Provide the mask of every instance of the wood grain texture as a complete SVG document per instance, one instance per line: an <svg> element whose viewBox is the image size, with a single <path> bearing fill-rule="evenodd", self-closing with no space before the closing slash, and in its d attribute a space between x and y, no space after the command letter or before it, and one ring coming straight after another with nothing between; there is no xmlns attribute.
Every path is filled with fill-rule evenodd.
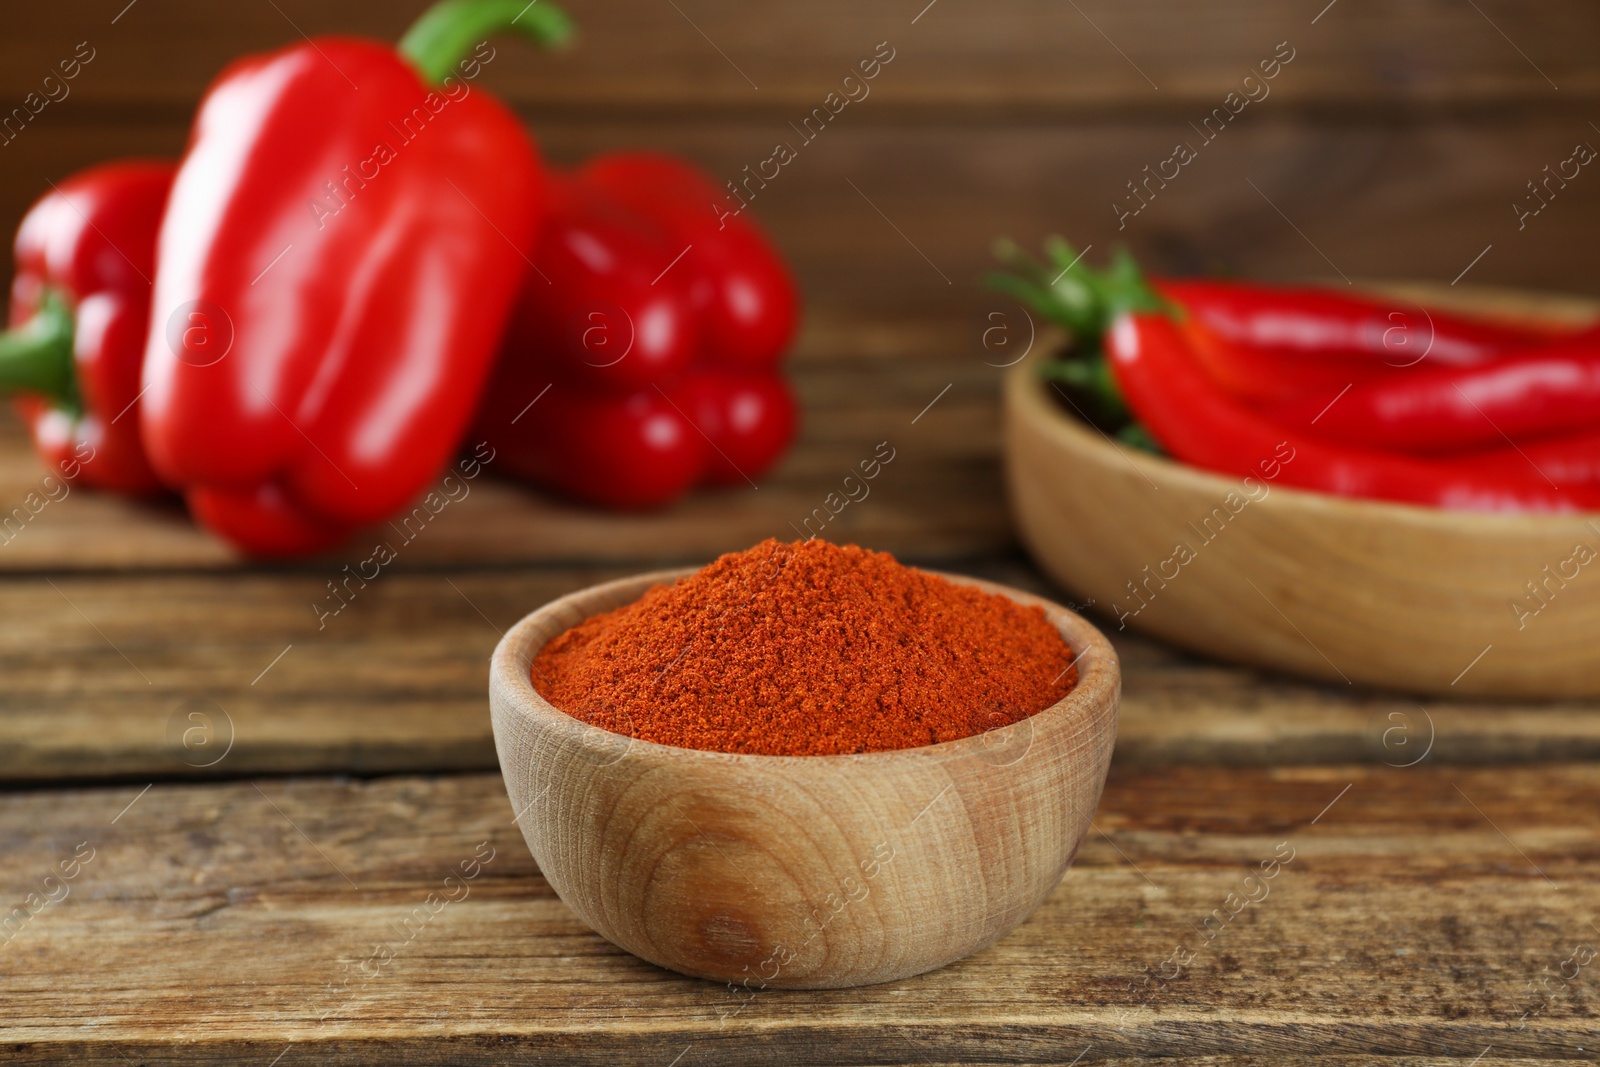
<svg viewBox="0 0 1600 1067"><path fill-rule="evenodd" d="M333 573L313 569L216 577L205 574L13 576L0 585L0 678L0 782L317 773L371 774L496 768L485 689L490 654L504 631L529 610L588 585L635 571L635 565L406 572L382 575L320 630L311 606ZM1395 765L1600 759L1600 716L1594 703L1509 701L1491 704L1404 696L1335 684L1311 683L1193 657L1135 635L1090 604L1083 609L1112 638L1126 673L1116 760L1127 765L1298 765L1332 761ZM1020 556L963 561L955 569L1059 599L1064 595Z"/></svg>
<svg viewBox="0 0 1600 1067"><path fill-rule="evenodd" d="M656 744L591 726L548 704L529 679L533 660L549 641L593 615L633 602L650 588L694 572L690 569L636 576L578 591L530 614L509 631L496 650L490 671L490 703L502 771L528 847L562 900L606 939L662 967L746 988L835 989L899 980L946 965L991 944L1034 911L1061 879L1088 830L1112 754L1121 679L1115 651L1090 624L1058 604L991 582L978 587L1042 609L1075 654L1078 682L1062 700L1030 717L974 737L908 750L819 757L777 757L701 751Z"/></svg>
<svg viewBox="0 0 1600 1067"><path fill-rule="evenodd" d="M1406 123L1336 116L1307 119L1274 109L1270 96L1208 142L1195 130L1210 106L1182 115L1058 122L1000 111L979 121L905 121L872 109L876 97L841 115L823 134L804 144L786 116L710 118L694 111L641 121L614 117L532 118L542 150L555 163L575 162L598 152L636 145L683 154L726 182L771 156L778 141L791 142L797 155L753 200L750 209L793 263L820 334L802 337L798 352L859 361L866 336L934 318L933 352L979 358L987 312L1015 308L980 290L994 237L1006 233L1030 245L1055 232L1103 253L1124 241L1152 269L1170 273L1222 272L1280 278L1335 275L1452 280L1492 243L1468 276L1471 281L1580 292L1600 290L1600 253L1586 237L1600 215L1600 183L1585 169L1520 229L1514 202L1536 206L1526 185L1569 157L1578 141L1600 142L1587 120L1540 109L1509 117ZM177 154L185 142L188 122L134 118L104 127L52 122L48 110L7 147L0 177L0 218L6 232L48 185L95 161L128 154ZM1182 141L1194 147L1197 157L1120 228L1116 209L1138 207L1127 183L1144 180Z"/></svg>
<svg viewBox="0 0 1600 1067"><path fill-rule="evenodd" d="M864 499L829 519L830 536L935 558L982 554L1011 544L997 472L997 371L973 356L948 356L890 370L871 351L874 344L904 344L920 335L914 329L877 343L868 332L856 357L801 362L795 372L805 411L800 441L790 455L756 487L699 491L672 509L642 514L620 514L569 503L494 476L493 462L464 496L409 538L403 530L384 525L355 535L348 544L311 565L329 579L369 558L380 541L394 547L394 571L436 566L624 560L663 563L695 562L772 537L791 538L859 462L887 440L895 455ZM44 475L19 424L0 413L0 523L0 572L164 568L237 570L244 563L188 521L179 504L151 505L70 487L66 498L15 515L40 488Z"/></svg>
<svg viewBox="0 0 1600 1067"><path fill-rule="evenodd" d="M321 1062L494 1064L550 1061L661 1067L683 1053L682 1064L1071 1063L1154 1056L1209 1063L1471 1063L1587 1062L1594 1037L1592 964L1552 979L1578 947L1600 943L1591 922L1600 904L1593 812L1600 803L1600 769L1558 764L1522 770L1307 768L1113 771L1097 820L1069 876L1030 920L975 957L919 978L849 991L740 993L646 965L595 936L556 898L521 843L498 775L360 782L284 781L0 795L1 902L15 906L84 841L94 852L61 901L32 916L0 951L1 1037L9 1062ZM1267 880L1261 863L1292 854ZM430 912L430 892L458 898Z"/></svg>
<svg viewBox="0 0 1600 1067"><path fill-rule="evenodd" d="M1001 230L1028 239L1059 229L1083 244L1126 238L1161 269L1324 272L1328 263L1272 208L1275 204L1346 273L1453 277L1489 242L1498 245L1476 273L1521 284L1594 286L1600 256L1585 239L1599 210L1592 181L1576 179L1530 230L1516 230L1511 203L1593 131L1589 124L1600 81L1585 44L1600 30L1600 15L1579 0L1540 5L1341 2L1313 13L1265 0L1127 5L1016 0L984 5L826 1L801 7L699 0L685 7L633 0L575 6L586 40L570 53L549 57L509 42L479 81L521 107L555 161L637 142L688 154L725 180L764 160L880 41L891 41L896 57L760 197L756 210L796 261L814 306L883 308L889 291L924 312L941 308L952 294L844 180L847 176L962 289L987 262L988 242ZM69 11L41 5L11 11L0 46L0 114L9 114L85 39L97 52L61 100L49 104L1 149L0 220L17 219L48 183L106 156L180 152L194 107L208 82L236 55L334 31L394 38L424 2L320 4L305 0L244 6L87 0ZM1111 205L1181 140L1197 139L1201 156L1127 231L1117 231ZM1295 52L1265 97L1249 105L1214 144L1199 142L1196 127L1284 40Z"/></svg>
<svg viewBox="0 0 1600 1067"><path fill-rule="evenodd" d="M1132 7L1101 0L1068 7L1043 0L1009 0L980 6L905 0L871 6L823 0L802 7L703 0L677 5L567 0L584 38L569 54L548 57L508 44L485 79L517 102L547 111L577 108L697 111L809 109L882 40L892 41L901 55L875 92L887 106L935 111L1023 108L1092 115L1171 109L1220 98L1286 39L1298 50L1294 66L1275 91L1289 106L1368 110L1529 107L1575 109L1600 94L1600 79L1583 44L1600 32L1594 8L1573 0L1527 8L1504 0L1485 0L1478 8L1437 3L1298 5L1242 0L1196 5L1167 0ZM320 4L312 0L277 0L276 4L221 7L190 0L127 7L127 0L86 0L69 11L33 7L11 12L0 54L0 92L19 99L82 39L99 50L69 98L79 114L186 109L232 56L299 43L300 34L359 34L393 41L426 5L425 0Z"/></svg>

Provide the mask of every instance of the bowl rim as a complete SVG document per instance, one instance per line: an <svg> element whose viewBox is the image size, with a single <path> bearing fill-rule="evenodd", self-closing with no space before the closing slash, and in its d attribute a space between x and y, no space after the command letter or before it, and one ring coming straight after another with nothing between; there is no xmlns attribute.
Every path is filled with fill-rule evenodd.
<svg viewBox="0 0 1600 1067"><path fill-rule="evenodd" d="M1015 723L973 735L931 745L871 752L812 755L778 755L730 752L667 745L598 728L555 707L533 687L530 664L543 645L570 625L534 646L531 632L553 616L576 608L585 620L598 612L589 609L587 602L634 587L638 591L624 603L631 603L654 586L671 583L700 571L703 567L683 567L646 572L585 587L550 601L529 613L504 633L491 658L489 693L505 697L517 716L532 726L556 730L590 748L596 735L628 738L628 754L641 745L644 753L663 758L721 763L744 761L790 761L791 765L837 768L842 761L881 764L889 760L943 763L950 760L977 756L996 741L1007 743L1046 721L1052 726L1092 730L1098 722L1115 734L1121 687L1120 659L1107 637L1083 616L1052 600L992 581L925 568L916 570L1008 597L1020 604L1040 606L1075 654L1074 663L1079 669L1078 682L1061 700ZM1098 714L1108 703L1113 710L1109 718Z"/></svg>
<svg viewBox="0 0 1600 1067"><path fill-rule="evenodd" d="M1250 475L1236 478L1117 443L1100 429L1062 409L1050 394L1037 368L1050 356L1034 352L1009 369L1005 393L1016 418L1023 419L1051 438L1052 443L1072 453L1089 454L1107 463L1118 455L1137 472L1157 485L1163 482L1219 500L1250 478L1271 486L1271 497L1283 496L1288 501L1275 507L1295 507L1338 522L1359 519L1400 524L1416 528L1420 533L1459 536L1466 532L1505 534L1527 533L1545 535L1570 529L1574 522L1591 523L1600 511L1529 514L1510 514L1447 509L1398 502L1344 496L1291 486ZM1269 506L1264 498L1258 506Z"/></svg>

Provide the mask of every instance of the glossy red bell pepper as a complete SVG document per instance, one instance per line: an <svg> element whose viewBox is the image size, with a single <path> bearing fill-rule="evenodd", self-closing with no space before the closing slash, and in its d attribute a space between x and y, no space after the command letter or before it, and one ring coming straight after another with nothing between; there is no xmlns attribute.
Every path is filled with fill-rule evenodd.
<svg viewBox="0 0 1600 1067"><path fill-rule="evenodd" d="M571 176L553 172L549 208L540 236L534 270L528 271L504 346L537 367L541 385L552 380L574 387L625 392L640 389L686 368L696 355L702 335L700 317L692 303L688 270L671 269L681 248L663 227Z"/></svg>
<svg viewBox="0 0 1600 1067"><path fill-rule="evenodd" d="M798 419L797 406L787 383L779 375L749 375L708 368L693 370L664 387L658 384L627 392L597 392L553 383L531 371L535 364L508 359L497 373L496 386L487 391L478 426L496 450L500 469L577 499L615 508L642 509L669 505L696 484L745 485L769 470L793 439Z"/></svg>
<svg viewBox="0 0 1600 1067"><path fill-rule="evenodd" d="M1358 383L1346 389L1271 409L1274 420L1322 439L1421 454L1448 453L1570 433L1600 425L1600 347L1559 345L1469 367L1424 366L1385 379Z"/></svg>
<svg viewBox="0 0 1600 1067"><path fill-rule="evenodd" d="M469 83L494 56L486 37L515 30L546 44L562 41L570 27L550 1L448 0L426 13L398 48L354 38L324 38L238 62L223 73L204 99L161 231L152 322L144 367L143 437L156 472L183 491L198 520L249 553L287 556L331 547L356 527L382 520L412 500L450 457L471 417L532 249L545 198L542 169L526 131L506 107Z"/></svg>
<svg viewBox="0 0 1600 1067"><path fill-rule="evenodd" d="M1319 441L1281 427L1239 402L1207 377L1194 355L1186 331L1164 314L1137 313L1118 318L1104 340L1115 378L1132 411L1168 453L1181 461L1237 477L1262 477L1263 464L1272 464L1278 483L1329 493L1462 510L1493 512L1564 512L1600 510L1600 489L1576 486L1557 488L1531 469L1521 472L1466 462L1434 461Z"/></svg>
<svg viewBox="0 0 1600 1067"><path fill-rule="evenodd" d="M719 219L712 185L686 164L650 153L627 153L598 157L571 176L557 175L538 253L478 419L477 431L494 445L506 470L579 499L612 507L639 508L667 505L695 484L751 484L776 462L793 437L798 417L793 395L775 367L794 331L799 306L794 283L768 241L744 218Z"/></svg>
<svg viewBox="0 0 1600 1067"><path fill-rule="evenodd" d="M140 367L144 357L157 233L176 167L167 162L131 161L100 165L61 182L26 214L15 240L15 272L10 313L12 328L0 337L0 393L17 396L40 456L55 471L74 471L85 485L139 495L158 493L163 488L146 459L139 437Z"/></svg>
<svg viewBox="0 0 1600 1067"><path fill-rule="evenodd" d="M689 275L702 325L701 353L707 360L746 372L771 369L792 340L799 317L798 288L772 245L745 214L728 214L725 195L696 169L673 157L649 152L620 152L599 156L585 164L579 173L580 180L666 228L680 247L682 260L673 267Z"/></svg>
<svg viewBox="0 0 1600 1067"><path fill-rule="evenodd" d="M798 426L798 407L788 383L781 375L742 373L709 366L690 373L674 393L688 417L710 446L701 480L712 485L743 485L766 472L779 458L791 442Z"/></svg>
<svg viewBox="0 0 1600 1067"><path fill-rule="evenodd" d="M576 499L618 508L641 509L663 506L677 499L701 478L710 448L684 413L683 402L652 386L625 393L603 393L529 381L514 392L495 387L486 392L485 409L479 423L497 454L497 464L503 470ZM536 403L512 402L524 396L536 399ZM496 382L503 385L511 379L502 374Z"/></svg>

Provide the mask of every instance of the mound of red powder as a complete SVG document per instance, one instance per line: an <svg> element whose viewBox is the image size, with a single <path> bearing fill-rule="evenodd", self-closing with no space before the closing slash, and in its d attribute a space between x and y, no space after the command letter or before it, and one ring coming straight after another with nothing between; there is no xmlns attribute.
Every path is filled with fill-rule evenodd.
<svg viewBox="0 0 1600 1067"><path fill-rule="evenodd" d="M667 745L749 754L816 755L901 749L954 740L1019 721L1056 703L1077 683L1074 654L1042 610L901 565L889 555L815 540L787 544L769 539L747 551L723 556L694 575L651 589L630 605L589 619L549 642L533 662L532 684L552 705L597 727Z"/></svg>

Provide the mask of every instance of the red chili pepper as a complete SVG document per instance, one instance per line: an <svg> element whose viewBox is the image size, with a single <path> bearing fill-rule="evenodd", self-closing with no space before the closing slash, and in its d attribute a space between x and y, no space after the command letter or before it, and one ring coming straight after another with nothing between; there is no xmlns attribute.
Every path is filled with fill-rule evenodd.
<svg viewBox="0 0 1600 1067"><path fill-rule="evenodd" d="M495 33L515 29L547 44L563 40L570 26L549 0L534 5L498 0L447 0L425 14L396 49L377 42L331 37L240 61L223 73L202 104L161 232L152 326L145 360L144 441L158 474L183 490L197 518L252 554L298 554L331 546L357 526L381 520L408 503L451 456L473 412L532 248L545 197L541 167L530 139L510 110L469 83L495 55L486 43L465 60L466 49Z"/></svg>
<svg viewBox="0 0 1600 1067"><path fill-rule="evenodd" d="M1600 424L1600 347L1562 345L1470 367L1422 367L1384 379L1359 383L1335 393L1273 409L1274 419L1316 437L1371 447L1426 454L1503 446L1506 442L1564 434Z"/></svg>
<svg viewBox="0 0 1600 1067"><path fill-rule="evenodd" d="M1513 476L1540 477L1558 486L1600 486L1600 430L1585 430L1522 443L1515 448L1499 448L1461 456L1461 461L1491 472Z"/></svg>
<svg viewBox="0 0 1600 1067"><path fill-rule="evenodd" d="M637 508L668 504L698 482L741 485L761 476L777 460L794 436L797 406L775 366L794 330L798 302L793 282L770 244L743 218L717 218L718 194L687 164L647 153L600 156L571 176L558 176L535 262L479 416L478 429L505 458L505 469L580 499L607 506Z"/></svg>
<svg viewBox="0 0 1600 1067"><path fill-rule="evenodd" d="M1472 365L1514 350L1549 343L1554 331L1430 310L1400 298L1387 299L1312 287L1270 286L1206 280L1163 280L1154 284L1161 294L1184 309L1219 338L1244 351L1278 357L1293 355L1346 358L1365 364L1401 368L1415 365L1425 358L1437 364Z"/></svg>
<svg viewBox="0 0 1600 1067"><path fill-rule="evenodd" d="M12 329L0 337L0 393L19 394L19 406L30 423L38 455L55 471L77 470L84 484L134 494L154 494L163 488L146 459L139 437L140 375L148 322L157 230L173 179L174 164L138 161L101 165L62 182L30 210L17 232L11 314Z"/></svg>
<svg viewBox="0 0 1600 1067"><path fill-rule="evenodd" d="M1582 487L1556 488L1530 471L1524 475L1465 462L1432 461L1317 441L1280 427L1225 393L1199 367L1184 330L1161 313L1120 316L1105 340L1115 376L1131 409L1162 446L1178 460L1238 477L1264 477L1269 469L1280 483L1329 493L1465 510L1495 512L1565 512L1600 509L1600 490Z"/></svg>
<svg viewBox="0 0 1600 1067"><path fill-rule="evenodd" d="M1232 395L1252 405L1295 410L1300 403L1325 402L1351 385L1381 382L1407 373L1371 360L1305 358L1304 354L1280 352L1225 340L1199 319L1189 318L1180 325L1196 358L1209 376Z"/></svg>

